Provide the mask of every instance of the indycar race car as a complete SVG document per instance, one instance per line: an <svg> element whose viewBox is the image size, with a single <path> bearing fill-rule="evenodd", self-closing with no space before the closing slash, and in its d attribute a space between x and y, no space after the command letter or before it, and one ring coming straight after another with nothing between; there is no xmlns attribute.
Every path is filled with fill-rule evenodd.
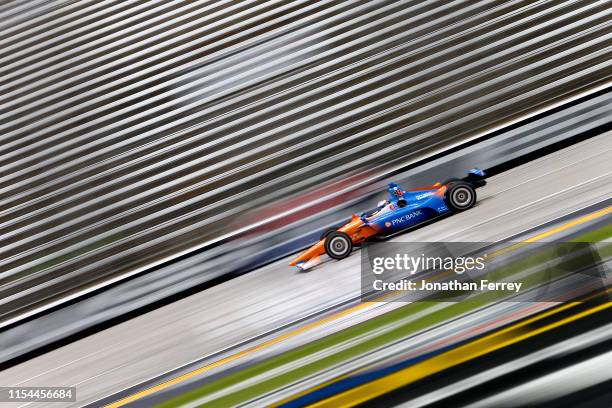
<svg viewBox="0 0 612 408"><path fill-rule="evenodd" d="M354 247L359 245L369 238L387 238L400 232L444 216L471 208L476 202L476 189L486 184L484 171L478 169L472 169L464 179L450 179L443 182L428 186L404 190L394 183L388 183L389 199L379 202L376 208L357 215L355 213L349 221L338 228L330 228L323 233L319 241L302 254L290 262L289 266L296 266L303 270L310 268L320 263L320 257L325 254L334 259L342 259L350 255Z"/></svg>

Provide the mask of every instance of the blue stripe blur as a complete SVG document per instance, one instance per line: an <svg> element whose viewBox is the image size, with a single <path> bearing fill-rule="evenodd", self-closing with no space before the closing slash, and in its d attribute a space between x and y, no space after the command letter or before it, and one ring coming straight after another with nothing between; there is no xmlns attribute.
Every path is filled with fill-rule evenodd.
<svg viewBox="0 0 612 408"><path fill-rule="evenodd" d="M378 379L394 373L403 369L467 343L472 341L482 336L477 336L466 340L462 341L425 354L399 362L390 366L345 378L309 393L279 406L283 408L288 408L303 407L309 405L345 391Z"/></svg>

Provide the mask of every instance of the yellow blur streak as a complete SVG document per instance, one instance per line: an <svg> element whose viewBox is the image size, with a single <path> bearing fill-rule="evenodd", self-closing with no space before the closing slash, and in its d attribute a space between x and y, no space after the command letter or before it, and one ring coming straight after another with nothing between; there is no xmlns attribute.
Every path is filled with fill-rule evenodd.
<svg viewBox="0 0 612 408"><path fill-rule="evenodd" d="M574 227L596 219L612 213L612 206L610 206L571 221L527 239L499 250L491 254L493 257L501 255L519 248L526 244L536 242Z"/></svg>
<svg viewBox="0 0 612 408"><path fill-rule="evenodd" d="M612 302L608 302L534 330L528 330L526 326L533 322L575 306L581 302L573 302L539 315L493 334L414 365L383 378L376 380L310 405L308 407L347 407L354 406L451 367L513 344L603 310L612 306Z"/></svg>
<svg viewBox="0 0 612 408"><path fill-rule="evenodd" d="M122 406L189 379L218 367L226 364L276 344L290 338L295 337L309 330L323 325L368 307L377 303L392 295L391 293L375 300L357 305L314 322L253 347L247 349L219 360L210 364L194 370L172 379L124 398L120 400L105 406L107 408L114 408ZM606 215L612 212L612 206L572 221L516 244L498 251L508 252L521 246L526 242L535 242L552 235L566 230L573 227ZM501 254L495 253L495 257Z"/></svg>
<svg viewBox="0 0 612 408"><path fill-rule="evenodd" d="M308 324L300 328L291 331L260 344L224 358L210 364L189 372L182 375L137 393L105 406L107 408L112 408L119 407L167 388L198 375L246 356L258 351L264 349L288 339L299 335L309 330L339 319L350 314L378 303L378 301L372 301L359 304L340 312L334 314L322 319Z"/></svg>

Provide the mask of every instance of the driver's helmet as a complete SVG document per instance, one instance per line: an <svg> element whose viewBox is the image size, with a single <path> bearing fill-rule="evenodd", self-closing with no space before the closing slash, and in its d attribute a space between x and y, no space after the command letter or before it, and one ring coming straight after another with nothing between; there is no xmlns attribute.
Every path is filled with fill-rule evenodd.
<svg viewBox="0 0 612 408"><path fill-rule="evenodd" d="M393 193L395 197L399 198L403 196L403 192L400 188L396 186L397 187L393 187Z"/></svg>

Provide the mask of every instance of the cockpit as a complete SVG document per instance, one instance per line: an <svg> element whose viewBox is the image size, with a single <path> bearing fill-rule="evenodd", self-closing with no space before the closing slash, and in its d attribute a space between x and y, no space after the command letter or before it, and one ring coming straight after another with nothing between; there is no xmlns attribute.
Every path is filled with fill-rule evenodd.
<svg viewBox="0 0 612 408"><path fill-rule="evenodd" d="M372 220L390 212L396 207L387 200L382 200L378 202L378 203L376 208L368 211L362 215L368 220Z"/></svg>
<svg viewBox="0 0 612 408"><path fill-rule="evenodd" d="M404 192L399 186L394 183L389 183L387 192L388 191L390 195L390 200L382 200L377 203L377 208L367 211L362 214L362 217L370 221L383 215L393 211L399 208L405 207L407 203Z"/></svg>

